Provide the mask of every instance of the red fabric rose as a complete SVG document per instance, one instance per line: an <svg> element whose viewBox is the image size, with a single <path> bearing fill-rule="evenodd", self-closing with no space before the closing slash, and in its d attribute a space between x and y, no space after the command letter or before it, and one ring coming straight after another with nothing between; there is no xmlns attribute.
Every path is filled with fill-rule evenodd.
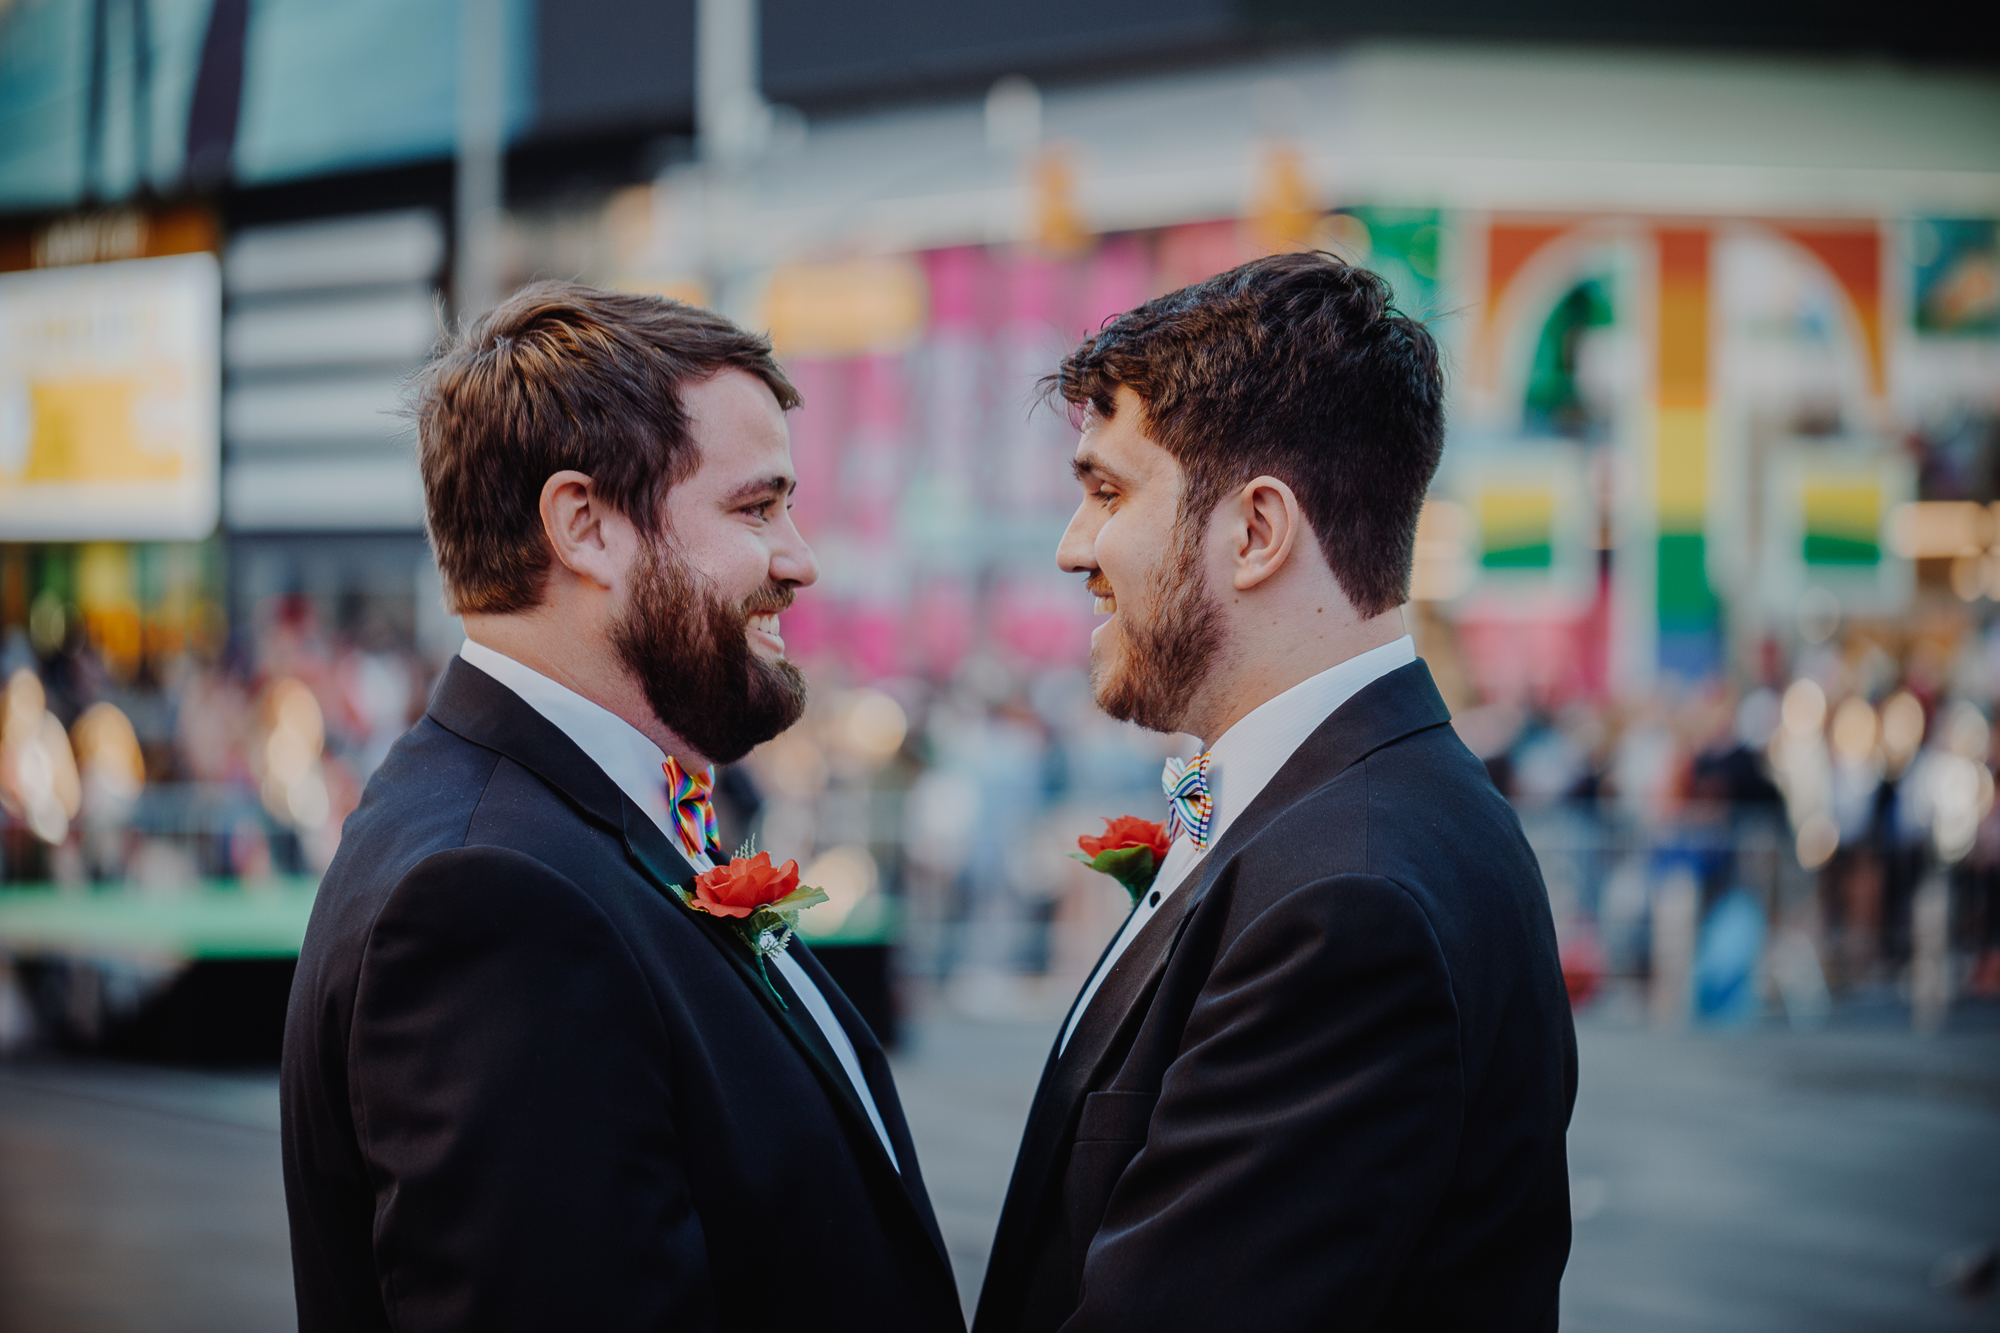
<svg viewBox="0 0 2000 1333"><path fill-rule="evenodd" d="M693 906L716 916L742 918L771 903L786 897L798 888L800 874L797 862L790 859L780 867L773 867L769 854L760 852L751 857L733 859L727 864L699 874L696 879Z"/></svg>
<svg viewBox="0 0 2000 1333"><path fill-rule="evenodd" d="M1164 861L1171 844L1164 823L1127 816L1104 820L1107 828L1101 837L1083 836L1078 838L1078 846L1092 860L1105 851L1137 846L1150 848L1157 864Z"/></svg>

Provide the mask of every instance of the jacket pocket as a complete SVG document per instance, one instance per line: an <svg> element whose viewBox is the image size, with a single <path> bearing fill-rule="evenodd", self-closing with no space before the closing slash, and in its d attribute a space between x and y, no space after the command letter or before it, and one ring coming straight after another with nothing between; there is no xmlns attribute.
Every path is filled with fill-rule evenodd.
<svg viewBox="0 0 2000 1333"><path fill-rule="evenodd" d="M1156 1093L1107 1091L1088 1094L1085 1098L1075 1142L1144 1142L1157 1097Z"/></svg>
<svg viewBox="0 0 2000 1333"><path fill-rule="evenodd" d="M1101 1091L1086 1097L1063 1183L1064 1219L1072 1239L1073 1277L1080 1284L1082 1260L1107 1210L1110 1197L1129 1164L1144 1146L1157 1094Z"/></svg>

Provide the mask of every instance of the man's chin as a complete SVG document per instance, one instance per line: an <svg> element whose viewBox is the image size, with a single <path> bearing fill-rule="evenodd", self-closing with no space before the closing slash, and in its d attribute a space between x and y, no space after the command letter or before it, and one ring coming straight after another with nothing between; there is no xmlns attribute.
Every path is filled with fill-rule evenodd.
<svg viewBox="0 0 2000 1333"><path fill-rule="evenodd" d="M1123 672L1114 660L1094 655L1089 679L1094 703L1099 710L1119 721L1133 721L1134 701Z"/></svg>

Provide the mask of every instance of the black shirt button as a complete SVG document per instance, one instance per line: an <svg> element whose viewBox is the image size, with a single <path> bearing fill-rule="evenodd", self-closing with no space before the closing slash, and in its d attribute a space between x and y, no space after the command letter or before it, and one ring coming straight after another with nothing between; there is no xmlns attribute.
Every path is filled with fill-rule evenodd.
<svg viewBox="0 0 2000 1333"><path fill-rule="evenodd" d="M1150 897L1150 906L1157 907L1161 900L1161 894L1157 891L1153 891Z"/></svg>

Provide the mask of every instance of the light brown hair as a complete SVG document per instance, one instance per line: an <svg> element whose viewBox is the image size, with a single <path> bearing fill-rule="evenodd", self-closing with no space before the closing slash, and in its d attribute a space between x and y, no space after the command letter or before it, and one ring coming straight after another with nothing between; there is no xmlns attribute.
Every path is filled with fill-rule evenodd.
<svg viewBox="0 0 2000 1333"><path fill-rule="evenodd" d="M473 323L439 352L417 380L413 403L430 538L454 614L518 612L538 604L551 556L538 509L543 484L556 471L575 470L591 477L594 491L649 538L659 536L663 500L670 487L692 475L700 461L679 390L730 369L753 374L787 411L802 401L773 358L769 342L706 310L652 296L604 291L573 283L544 281L525 287Z"/></svg>

